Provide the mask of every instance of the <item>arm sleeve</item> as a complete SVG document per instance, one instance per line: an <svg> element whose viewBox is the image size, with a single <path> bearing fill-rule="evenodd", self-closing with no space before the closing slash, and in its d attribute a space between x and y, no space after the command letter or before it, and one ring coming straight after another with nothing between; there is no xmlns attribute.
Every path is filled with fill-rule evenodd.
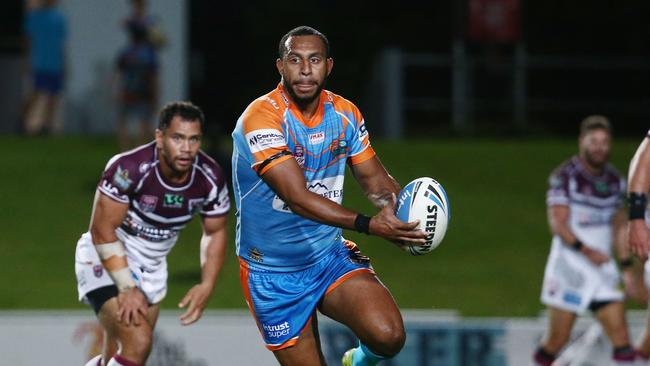
<svg viewBox="0 0 650 366"><path fill-rule="evenodd" d="M221 216L228 213L230 206L230 201L228 188L223 171L218 165L214 164L211 168L213 173L208 172L207 175L214 185L200 211L200 215L203 217L208 217Z"/></svg>
<svg viewBox="0 0 650 366"><path fill-rule="evenodd" d="M550 175L549 180L549 189L547 190L546 199L547 206L562 205L569 205L569 176L565 169L557 169Z"/></svg>
<svg viewBox="0 0 650 366"><path fill-rule="evenodd" d="M130 199L129 196L135 188L135 184L137 171L137 167L130 164L130 162L123 158L115 157L109 161L97 187L102 193L119 202L125 203L129 203Z"/></svg>
<svg viewBox="0 0 650 366"><path fill-rule="evenodd" d="M251 167L260 175L279 163L288 159L293 158L288 148L282 126L282 112L276 109L269 103L261 100L254 104L250 109L243 117L243 127L245 143L252 157L252 163Z"/></svg>
<svg viewBox="0 0 650 366"><path fill-rule="evenodd" d="M349 141L349 146L350 146L348 159L351 165L355 165L363 162L375 156L375 153L370 144L369 134L367 130L364 118L356 106L350 103L350 111L347 115L349 119L349 124L348 128L352 128L351 137Z"/></svg>

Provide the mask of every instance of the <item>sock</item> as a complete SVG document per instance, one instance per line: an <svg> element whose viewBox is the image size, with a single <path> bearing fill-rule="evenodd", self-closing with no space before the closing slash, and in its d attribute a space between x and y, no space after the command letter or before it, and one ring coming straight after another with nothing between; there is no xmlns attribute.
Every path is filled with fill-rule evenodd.
<svg viewBox="0 0 650 366"><path fill-rule="evenodd" d="M84 366L101 366L101 364L102 354L98 355L89 360Z"/></svg>
<svg viewBox="0 0 650 366"><path fill-rule="evenodd" d="M372 366L377 365L381 361L387 359L387 357L381 356L374 353L367 348L364 344L360 343L360 346L355 349L353 354L352 361L352 366Z"/></svg>
<svg viewBox="0 0 650 366"><path fill-rule="evenodd" d="M553 362L556 358L556 356L551 354L547 352L541 347L539 347L535 353L533 357L534 361L535 361L535 365L542 366L551 366Z"/></svg>
<svg viewBox="0 0 650 366"><path fill-rule="evenodd" d="M632 365L636 358L636 352L629 346L625 346L614 348L612 356L613 361L617 365Z"/></svg>
<svg viewBox="0 0 650 366"><path fill-rule="evenodd" d="M110 360L107 365L108 366L142 366L126 359L120 355L119 354L115 354Z"/></svg>

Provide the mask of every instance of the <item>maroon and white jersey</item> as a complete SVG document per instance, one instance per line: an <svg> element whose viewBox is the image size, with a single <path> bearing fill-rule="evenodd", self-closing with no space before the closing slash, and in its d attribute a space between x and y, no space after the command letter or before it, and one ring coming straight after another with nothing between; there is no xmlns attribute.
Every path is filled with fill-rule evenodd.
<svg viewBox="0 0 650 366"><path fill-rule="evenodd" d="M230 204L226 181L221 168L215 161L200 150L193 163L188 181L179 185L166 181L160 171L155 141L126 152L115 156L109 160L98 186L100 192L117 201L129 204L128 214L117 231L117 235L125 244L129 260L135 260L146 269L153 270L159 267L177 240L179 233L197 212L203 217L213 217L227 214Z"/></svg>
<svg viewBox="0 0 650 366"><path fill-rule="evenodd" d="M579 158L575 156L554 170L549 179L549 188L546 201L548 206L559 205L569 206L570 210L569 223L571 230L585 245L611 255L613 236L612 223L614 215L618 209L624 206L624 197L626 190L626 184L624 179L612 165L606 164L602 175L596 176L587 171ZM561 241L557 235L554 239L554 245L560 245Z"/></svg>

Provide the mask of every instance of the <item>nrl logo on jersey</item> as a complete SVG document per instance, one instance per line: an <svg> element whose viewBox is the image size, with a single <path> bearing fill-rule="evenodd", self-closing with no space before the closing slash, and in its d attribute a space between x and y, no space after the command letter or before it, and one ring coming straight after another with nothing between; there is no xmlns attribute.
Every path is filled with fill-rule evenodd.
<svg viewBox="0 0 650 366"><path fill-rule="evenodd" d="M158 198L157 196L147 195L142 195L139 200L138 203L139 207L142 211L146 213L153 212L155 209L157 205Z"/></svg>
<svg viewBox="0 0 650 366"><path fill-rule="evenodd" d="M176 208L181 208L183 204L184 200L184 196L177 194L165 193L163 206L165 207Z"/></svg>
<svg viewBox="0 0 650 366"><path fill-rule="evenodd" d="M125 169L122 169L121 166L118 166L116 172L114 173L112 181L114 185L118 187L120 190L125 191L129 188L133 181L129 179L129 171Z"/></svg>
<svg viewBox="0 0 650 366"><path fill-rule="evenodd" d="M301 168L304 167L305 159L305 153L304 146L300 145L296 145L294 149L294 150L293 154L296 161Z"/></svg>

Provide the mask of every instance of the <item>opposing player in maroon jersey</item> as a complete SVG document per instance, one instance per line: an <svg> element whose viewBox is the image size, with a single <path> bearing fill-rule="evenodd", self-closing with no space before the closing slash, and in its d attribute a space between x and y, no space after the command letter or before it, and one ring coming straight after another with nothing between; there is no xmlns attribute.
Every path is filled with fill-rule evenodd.
<svg viewBox="0 0 650 366"><path fill-rule="evenodd" d="M79 299L92 305L105 332L106 344L103 354L89 361L87 365L129 366L144 365L151 349L153 332L159 312L159 304L167 292L167 266L166 257L176 242L179 233L196 213L200 214L203 231L201 242L201 282L190 289L179 304L188 310L179 318L183 325L191 324L200 318L213 289L224 260L226 244L226 215L229 209L229 200L226 180L219 165L199 149L202 135L203 113L199 108L187 101L167 104L161 111L155 141L115 156L108 162L97 188L89 230L78 241L75 259L75 266L78 283ZM116 340L120 345L119 353L115 353L114 345Z"/></svg>
<svg viewBox="0 0 650 366"><path fill-rule="evenodd" d="M548 307L549 319L549 328L546 336L534 355L535 365L550 366L569 339L573 325L578 315L590 310L601 324L613 346L612 360L615 365L632 365L635 361L635 352L630 345L623 300L625 295L620 289L621 275L620 266L627 285L630 254L624 240L625 217L623 207L625 181L615 168L608 163L611 140L611 129L608 119L602 116L595 115L586 118L581 125L579 140L579 154L562 164L551 174L547 193L548 219L553 236L551 251L546 265L541 300ZM618 266L613 256L619 259Z"/></svg>

